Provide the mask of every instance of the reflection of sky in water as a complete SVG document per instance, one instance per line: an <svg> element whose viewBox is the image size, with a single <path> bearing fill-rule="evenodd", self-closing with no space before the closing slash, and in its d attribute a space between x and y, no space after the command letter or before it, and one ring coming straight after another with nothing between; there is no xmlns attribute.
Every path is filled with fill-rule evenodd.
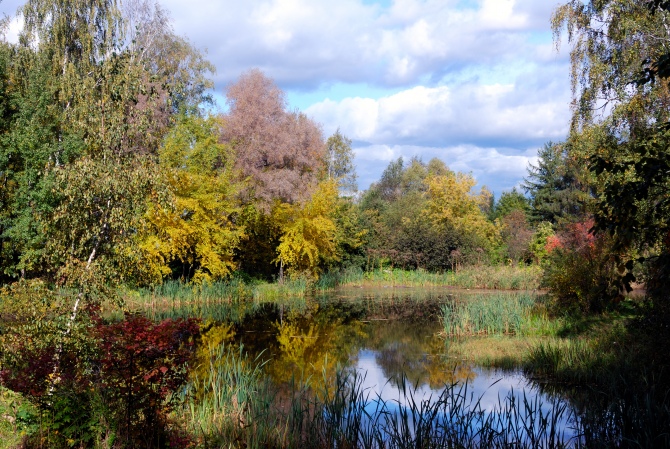
<svg viewBox="0 0 670 449"><path fill-rule="evenodd" d="M303 309L288 311L281 320L276 309L270 309L247 323L240 334L256 354L266 350L270 360L265 369L276 383L286 383L297 377L319 379L324 374L333 381L337 369L354 370L358 373L356 386L363 401L367 424L383 428L386 417L395 423L400 412L411 412L412 403L424 412L432 407L434 413L428 425L447 432L462 433L455 421L471 423L474 428L462 430L476 436L485 423L492 434L509 435L502 430L509 427L519 430L531 425L537 428L540 419L537 412L548 418L558 403L540 393L520 372L510 373L463 364L448 355L444 340L438 336L441 326L439 321L440 307L444 300L444 291L439 291L437 296L417 299L415 292L402 290L402 297L396 293L379 300L358 294L358 300L339 300L332 298L307 303ZM563 443L574 435L569 420L572 415L570 409L557 420ZM445 396L443 386L458 382L449 395ZM403 375L409 395L405 396L399 387ZM461 413L478 415L472 421L463 420ZM457 407L452 406L458 395L466 396ZM510 412L510 397L514 398L514 412ZM528 415L524 398L534 412ZM424 422L422 415L410 417L412 424L416 418ZM517 422L508 427L510 414Z"/></svg>
<svg viewBox="0 0 670 449"><path fill-rule="evenodd" d="M501 407L509 404L509 398L513 395L523 417L526 417L526 410L523 406L524 396L532 407L539 406L544 416L549 416L556 400L543 395L519 372L506 372L478 367L473 367L466 388L461 379L454 391L467 392L467 408L472 409L479 402L479 409L488 413L495 414L501 411ZM418 387L412 383L412 379L406 379L409 383L407 388L411 391L412 399L407 398L394 382L389 381L383 369L378 363L379 352L364 348L358 353L355 369L361 376L361 388L366 392L369 403L366 407L367 413L373 413L378 406L377 402L380 398L385 404L386 410L395 413L402 407L406 407L412 402L428 401L435 404L443 390L430 387L427 383L421 382ZM575 435L571 421L567 415L559 420L559 428L564 432L565 439L572 439ZM498 423L502 428L505 423Z"/></svg>

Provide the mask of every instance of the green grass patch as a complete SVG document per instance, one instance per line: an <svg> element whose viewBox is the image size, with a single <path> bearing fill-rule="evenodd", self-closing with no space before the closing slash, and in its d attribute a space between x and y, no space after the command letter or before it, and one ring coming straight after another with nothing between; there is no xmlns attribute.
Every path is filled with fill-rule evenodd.
<svg viewBox="0 0 670 449"><path fill-rule="evenodd" d="M484 367L495 368L506 370L518 370L525 363L532 348L536 345L554 338L540 337L523 337L495 335L496 336L474 337L446 339L446 351L449 357Z"/></svg>
<svg viewBox="0 0 670 449"><path fill-rule="evenodd" d="M155 320L161 320L167 318L187 318L192 317L223 322L239 322L249 313L255 312L262 303L269 302L281 303L304 302L308 284L303 280L287 281L280 283L255 282L248 284L238 279L197 285L184 284L178 281L167 281L151 289L127 290L121 292L126 309L140 312Z"/></svg>
<svg viewBox="0 0 670 449"><path fill-rule="evenodd" d="M539 289L542 270L539 266L476 266L461 268L458 272L435 273L420 269L416 270L405 270L389 268L377 269L365 272L351 269L340 274L337 283L344 286L373 286L412 287L447 286L474 289L529 290Z"/></svg>
<svg viewBox="0 0 670 449"><path fill-rule="evenodd" d="M529 293L512 294L508 293L477 295L463 299L453 299L442 306L442 314L443 332L446 337L457 337L491 335L537 335L550 330L551 321L545 316L534 313L538 305L538 295Z"/></svg>

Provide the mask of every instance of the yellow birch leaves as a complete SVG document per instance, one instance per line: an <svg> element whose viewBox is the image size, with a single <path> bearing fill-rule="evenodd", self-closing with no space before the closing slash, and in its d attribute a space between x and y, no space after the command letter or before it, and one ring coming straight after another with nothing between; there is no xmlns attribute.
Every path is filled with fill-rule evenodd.
<svg viewBox="0 0 670 449"><path fill-rule="evenodd" d="M177 266L181 269L183 277L197 283L227 276L235 267L233 254L244 234L243 228L237 225L233 218L240 210L235 196L239 188L233 169L234 158L227 146L218 143L217 123L215 119L183 115L167 138L159 153L161 170L171 196L166 204L153 203L148 214L149 232L142 243L150 275L156 278L166 276Z"/></svg>
<svg viewBox="0 0 670 449"><path fill-rule="evenodd" d="M470 192L477 182L471 175L449 171L444 174L430 177L428 181L427 202L423 213L435 227L448 226L454 229L457 233L474 237L484 245L491 245L495 243L498 237L498 232L494 224L489 221L482 211L482 207L487 199L486 194L477 195Z"/></svg>
<svg viewBox="0 0 670 449"><path fill-rule="evenodd" d="M327 180L320 183L309 201L303 204L291 205L283 203L275 207L274 216L282 225L283 232L277 250L278 256L275 262L287 265L290 273L294 274L301 273L316 276L322 263L331 260L337 260L337 227L333 218L338 197L338 191L337 180Z"/></svg>

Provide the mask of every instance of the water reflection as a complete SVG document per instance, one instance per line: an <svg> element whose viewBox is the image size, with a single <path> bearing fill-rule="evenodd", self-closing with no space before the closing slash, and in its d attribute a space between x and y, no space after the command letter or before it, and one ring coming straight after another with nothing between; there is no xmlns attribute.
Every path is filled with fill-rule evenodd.
<svg viewBox="0 0 670 449"><path fill-rule="evenodd" d="M404 379L415 389L438 390L448 383L471 381L482 374L482 370L446 357L444 340L437 335L441 328L439 317L441 305L459 295L459 299L482 292L461 291L443 289L352 289L340 290L329 295L285 305L267 304L241 322L236 329L237 339L253 356L260 355L267 362L266 371L276 384L288 383L297 379L333 379L338 368L366 370L373 376L380 378L379 385L389 384L397 387L400 379Z"/></svg>
<svg viewBox="0 0 670 449"><path fill-rule="evenodd" d="M440 308L446 301L467 300L467 295L481 295L483 292L460 292L448 289L380 289L374 290L352 289L324 296L276 304L263 304L235 324L212 328L213 336L203 339L211 345L225 338L243 346L252 358L259 357L265 362L263 370L279 391L288 392L291 384L308 380L311 385L332 387L337 381L337 372L355 373L366 399L363 405L367 414L382 409L389 420L386 425L395 426L393 416L434 406L435 421L455 428L451 420L462 418L464 412L472 423L478 422L494 434L509 424L506 420L513 416L522 427L555 412L562 399L557 395L554 400L529 385L528 381L520 372L506 372L484 369L446 356L445 341L437 335L441 329ZM576 434L570 428L569 413L561 418L560 428L568 440ZM462 429L471 432L476 439L476 429ZM460 408L456 414L453 410L456 401Z"/></svg>

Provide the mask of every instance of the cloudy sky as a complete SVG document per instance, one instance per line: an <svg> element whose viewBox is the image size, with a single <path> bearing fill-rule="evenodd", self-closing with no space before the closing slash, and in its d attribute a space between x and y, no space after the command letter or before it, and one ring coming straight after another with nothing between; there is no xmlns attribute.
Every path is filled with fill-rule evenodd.
<svg viewBox="0 0 670 449"><path fill-rule="evenodd" d="M338 128L353 140L360 188L368 188L393 158L419 156L425 161L437 156L454 170L472 173L478 181L498 194L521 183L529 162L534 162L538 149L547 141L566 138L570 95L567 51L556 52L548 21L559 0L315 0L161 0L161 4L172 13L175 30L207 53L217 68L215 79L218 94L248 68L259 67L287 92L291 108L299 108L322 125L326 137ZM0 1L0 11L12 15L22 0ZM9 34L17 32L14 24Z"/></svg>

